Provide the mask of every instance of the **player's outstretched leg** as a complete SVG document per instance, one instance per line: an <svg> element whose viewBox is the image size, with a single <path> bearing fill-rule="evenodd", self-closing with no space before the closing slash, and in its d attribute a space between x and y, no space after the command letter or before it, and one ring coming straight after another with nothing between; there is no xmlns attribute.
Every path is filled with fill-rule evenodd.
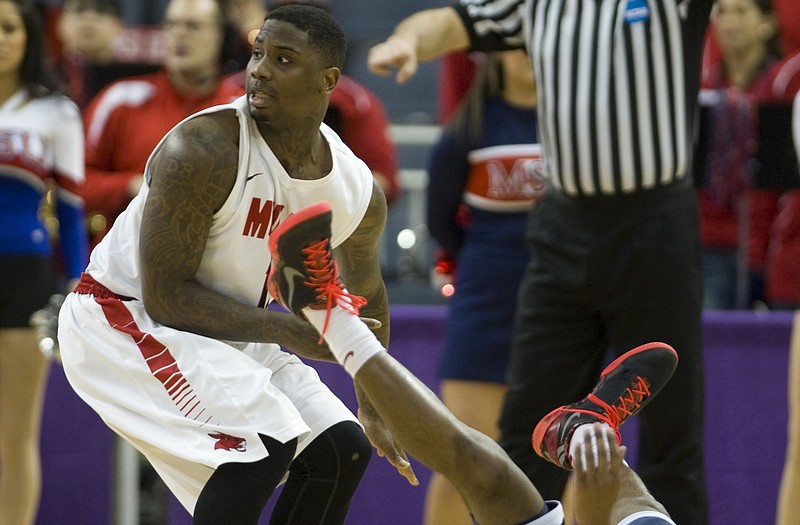
<svg viewBox="0 0 800 525"><path fill-rule="evenodd" d="M563 519L563 511L556 502L545 503L530 481L493 440L461 423L444 405L432 391L382 348L373 334L357 316L358 304L343 288L330 251L330 208L319 204L294 214L273 231L270 243L274 265L270 272L270 291L277 300L292 311L305 317L320 331L326 328L325 339L336 358L355 379L399 444L421 462L446 476L459 490L477 521L485 525L508 525L512 523L559 524ZM312 292L298 291L296 287L306 287Z"/></svg>
<svg viewBox="0 0 800 525"><path fill-rule="evenodd" d="M339 277L339 272L331 248L331 227L332 213L330 204L324 200L292 214L274 229L269 240L272 262L268 278L268 290L276 301L297 315L305 318L321 332L320 342L325 338L330 349L351 375L372 355L384 349L374 335L357 316L366 301L363 297L348 293ZM339 325L339 329L328 333L329 324Z"/></svg>
<svg viewBox="0 0 800 525"><path fill-rule="evenodd" d="M596 387L588 396L577 402L557 408L548 414L536 425L532 437L533 447L537 454L558 466L568 470L572 469L570 442L574 432L579 426L587 423L604 422L616 432L627 418L637 413L659 392L671 377L677 365L678 357L674 349L665 343L654 342L640 346L625 353L605 368Z"/></svg>

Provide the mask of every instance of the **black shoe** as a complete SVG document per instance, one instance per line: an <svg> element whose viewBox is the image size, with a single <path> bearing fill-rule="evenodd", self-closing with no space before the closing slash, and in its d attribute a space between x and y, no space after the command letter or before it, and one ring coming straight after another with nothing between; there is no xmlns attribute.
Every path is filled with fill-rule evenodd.
<svg viewBox="0 0 800 525"><path fill-rule="evenodd" d="M277 226L270 235L269 246L272 256L272 261L268 279L268 289L273 298L280 304L301 317L303 308L319 310L325 309L327 313L325 323L321 332L324 335L331 309L337 305L356 315L367 302L363 297L347 293L339 276L338 269L330 247L332 211L329 202L322 201L292 214Z"/></svg>
<svg viewBox="0 0 800 525"><path fill-rule="evenodd" d="M533 448L539 456L567 470L572 470L572 459L569 455L570 441L575 429L583 423L605 422L616 431L619 441L619 427L628 417L639 412L661 389L669 380L677 366L678 356L672 347L664 343L653 342L640 346L625 353L605 368L596 387L587 397L577 402L557 408L549 413L536 425L532 437Z"/></svg>

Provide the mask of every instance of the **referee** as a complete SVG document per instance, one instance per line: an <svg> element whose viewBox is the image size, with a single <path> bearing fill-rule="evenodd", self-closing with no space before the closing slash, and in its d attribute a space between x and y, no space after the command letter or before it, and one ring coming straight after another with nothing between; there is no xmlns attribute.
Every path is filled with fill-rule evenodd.
<svg viewBox="0 0 800 525"><path fill-rule="evenodd" d="M489 51L525 47L529 53L539 88L539 123L547 168L554 190L531 211L527 235L533 255L520 288L508 382L509 388L501 419L501 445L547 498L561 497L567 474L533 454L530 435L536 422L554 408L587 395L606 360L647 341L664 341L678 350L680 362L670 383L641 416L638 470L649 489L680 525L700 525L708 523L703 451L703 369L701 339L701 282L696 201L688 170L699 80L702 43L714 0L463 0L453 6L420 11L403 20L387 40L370 49L368 60L371 71L385 76L397 67L396 79L402 83L415 74L418 63L458 49Z"/></svg>

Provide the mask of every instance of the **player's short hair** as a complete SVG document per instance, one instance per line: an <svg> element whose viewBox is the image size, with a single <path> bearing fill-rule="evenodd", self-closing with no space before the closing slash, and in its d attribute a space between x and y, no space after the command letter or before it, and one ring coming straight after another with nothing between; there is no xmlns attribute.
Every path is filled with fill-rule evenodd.
<svg viewBox="0 0 800 525"><path fill-rule="evenodd" d="M321 8L331 13L332 11L330 1L332 0L267 0L266 5L267 10L272 10L284 5L295 4L310 5Z"/></svg>
<svg viewBox="0 0 800 525"><path fill-rule="evenodd" d="M346 38L340 25L326 10L309 5L293 4L287 4L268 12L265 20L278 20L290 23L308 34L309 41L326 67L335 67L343 69L346 51Z"/></svg>

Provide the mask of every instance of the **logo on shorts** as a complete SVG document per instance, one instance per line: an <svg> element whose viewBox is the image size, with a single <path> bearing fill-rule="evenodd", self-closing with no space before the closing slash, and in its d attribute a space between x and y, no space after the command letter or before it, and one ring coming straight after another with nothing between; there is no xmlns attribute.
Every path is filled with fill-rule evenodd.
<svg viewBox="0 0 800 525"><path fill-rule="evenodd" d="M246 451L246 440L242 438L220 433L207 434L212 438L217 440L214 446L214 450L222 449L228 451L233 451L242 452Z"/></svg>

